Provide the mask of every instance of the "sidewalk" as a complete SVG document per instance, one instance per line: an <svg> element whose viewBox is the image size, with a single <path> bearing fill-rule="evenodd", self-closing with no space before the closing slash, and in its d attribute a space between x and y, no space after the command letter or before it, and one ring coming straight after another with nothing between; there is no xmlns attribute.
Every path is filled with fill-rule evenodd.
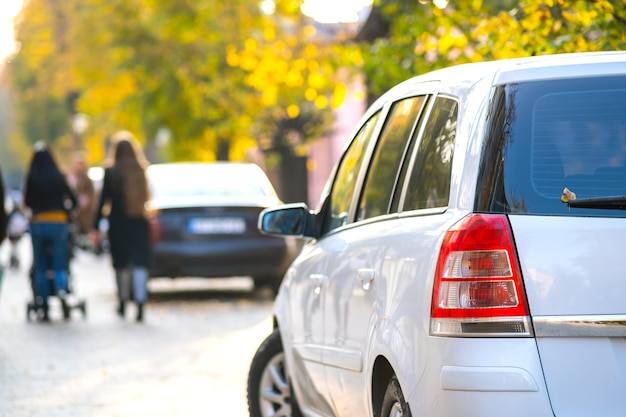
<svg viewBox="0 0 626 417"><path fill-rule="evenodd" d="M79 252L72 265L76 294L87 299L87 317L83 319L79 311L74 311L70 321L62 321L60 306L51 305L52 324L26 320L26 302L30 300L29 282L25 271L6 271L0 297L0 417L130 417L215 416L248 417L245 394L248 365L257 346L270 331L271 300L244 294L224 297L218 293L186 300L180 298L159 296L157 301L149 301L145 323L138 324L130 317L123 321L114 314L115 303L113 277L108 258Z"/></svg>

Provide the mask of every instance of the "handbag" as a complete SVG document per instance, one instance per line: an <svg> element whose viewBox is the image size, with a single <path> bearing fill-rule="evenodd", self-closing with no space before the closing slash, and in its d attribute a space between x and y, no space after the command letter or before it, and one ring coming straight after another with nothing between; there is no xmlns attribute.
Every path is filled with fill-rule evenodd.
<svg viewBox="0 0 626 417"><path fill-rule="evenodd" d="M158 243L162 236L162 229L159 218L157 214L153 214L148 216L149 236L150 246L154 246Z"/></svg>

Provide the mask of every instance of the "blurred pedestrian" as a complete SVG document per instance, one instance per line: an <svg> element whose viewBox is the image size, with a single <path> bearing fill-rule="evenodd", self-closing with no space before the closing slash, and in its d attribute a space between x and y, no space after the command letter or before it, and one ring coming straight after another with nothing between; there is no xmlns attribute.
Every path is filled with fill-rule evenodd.
<svg viewBox="0 0 626 417"><path fill-rule="evenodd" d="M87 246L89 233L91 232L94 219L96 202L95 199L95 190L94 185L88 174L86 161L83 153L76 153L73 158L70 169L68 173L68 181L77 196L78 202L78 207L75 215L74 224L78 246L84 248Z"/></svg>
<svg viewBox="0 0 626 417"><path fill-rule="evenodd" d="M6 210L4 202L5 194L4 183L1 168L0 171L0 195L3 199L0 205L0 245L6 237L8 219ZM3 267L0 263L0 286L1 288L3 273Z"/></svg>
<svg viewBox="0 0 626 417"><path fill-rule="evenodd" d="M19 243L24 235L28 232L29 224L28 220L22 206L21 198L18 199L18 194L15 192L7 198L8 202L8 213L7 236L10 243L10 267L16 269L20 267L19 248Z"/></svg>
<svg viewBox="0 0 626 417"><path fill-rule="evenodd" d="M30 209L30 231L33 249L33 259L34 263L33 284L35 302L38 313L38 318L44 321L48 321L48 298L50 294L50 285L48 279L48 271L52 271L54 275L54 288L63 305L65 311L66 299L69 288L68 282L69 264L69 213L77 204L76 198L68 183L64 174L59 168L54 158L52 150L44 142L40 142L35 145L33 154L27 174L24 192L24 205Z"/></svg>
<svg viewBox="0 0 626 417"><path fill-rule="evenodd" d="M108 217L108 237L112 261L115 272L118 294L118 303L117 311L120 316L124 317L127 302L131 299L131 293L137 308L136 321L143 321L144 305L147 300L148 267L151 259L151 250L149 238L149 229L145 204L149 194L145 171L148 164L132 133L124 130L113 135L112 158L105 170L99 205L97 206L94 227L96 236L105 205L109 206Z"/></svg>
<svg viewBox="0 0 626 417"><path fill-rule="evenodd" d="M0 170L0 196L2 196L2 204L0 204L0 245L6 237L8 219L6 207L4 203L6 197L3 177L1 167Z"/></svg>

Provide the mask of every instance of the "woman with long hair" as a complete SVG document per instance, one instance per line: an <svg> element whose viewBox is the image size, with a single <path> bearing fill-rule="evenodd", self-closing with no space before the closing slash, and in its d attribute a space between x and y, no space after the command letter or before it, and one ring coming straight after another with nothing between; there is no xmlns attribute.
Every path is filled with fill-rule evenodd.
<svg viewBox="0 0 626 417"><path fill-rule="evenodd" d="M54 272L54 287L58 296L65 307L68 290L69 244L69 219L68 212L76 206L77 201L63 173L59 168L55 160L51 149L44 143L39 142L35 146L34 151L27 174L24 192L24 205L30 209L30 232L33 249L34 273L33 288L35 292L35 302L39 318L44 321L49 321L48 310L49 284L47 274L50 269Z"/></svg>
<svg viewBox="0 0 626 417"><path fill-rule="evenodd" d="M100 199L95 218L94 228L96 231L103 216L103 208L108 205L108 234L111 257L115 272L119 302L117 311L121 318L125 316L126 305L132 295L137 307L136 321L143 321L144 305L147 299L148 268L151 256L148 221L145 207L149 194L145 171L148 163L136 143L135 137L129 131L120 131L113 136L112 147L112 159L105 169Z"/></svg>

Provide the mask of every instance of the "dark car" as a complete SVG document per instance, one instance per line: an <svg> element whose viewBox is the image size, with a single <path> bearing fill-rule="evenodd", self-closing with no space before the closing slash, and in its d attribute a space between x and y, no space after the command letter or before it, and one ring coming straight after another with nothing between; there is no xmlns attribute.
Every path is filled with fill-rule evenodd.
<svg viewBox="0 0 626 417"><path fill-rule="evenodd" d="M267 176L259 166L249 163L216 162L212 163L176 163L154 164L148 168L147 175L151 192L150 208L157 211L161 227L161 237L154 247L153 265L150 271L150 277L215 277L252 276L255 287L268 286L275 290L279 285L283 275L296 252L295 240L262 235L257 228L258 214L265 208L280 204L280 200Z"/></svg>

